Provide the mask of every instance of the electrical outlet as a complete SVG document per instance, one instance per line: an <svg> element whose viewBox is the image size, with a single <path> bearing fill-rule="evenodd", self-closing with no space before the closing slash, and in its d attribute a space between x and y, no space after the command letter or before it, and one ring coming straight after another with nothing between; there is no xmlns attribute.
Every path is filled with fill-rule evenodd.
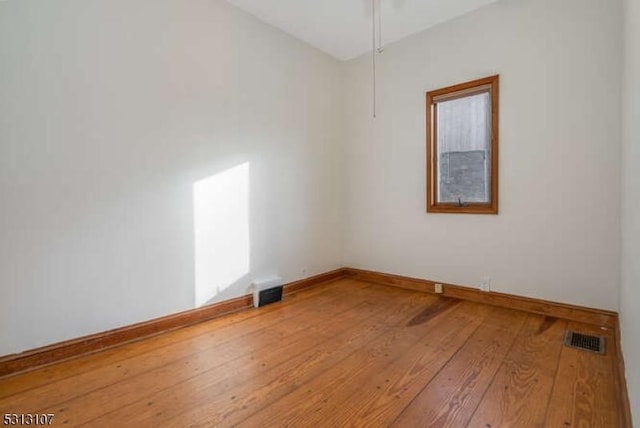
<svg viewBox="0 0 640 428"><path fill-rule="evenodd" d="M491 290L491 278L489 277L481 277L480 280L480 290L486 292L490 292Z"/></svg>
<svg viewBox="0 0 640 428"><path fill-rule="evenodd" d="M434 286L434 289L435 293L439 293L437 294L443 293L443 288L442 284L438 283L437 282Z"/></svg>

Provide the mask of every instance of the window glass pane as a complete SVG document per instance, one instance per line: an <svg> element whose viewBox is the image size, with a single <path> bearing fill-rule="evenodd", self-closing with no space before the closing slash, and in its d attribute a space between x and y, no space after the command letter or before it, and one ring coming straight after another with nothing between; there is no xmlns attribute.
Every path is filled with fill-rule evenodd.
<svg viewBox="0 0 640 428"><path fill-rule="evenodd" d="M439 101L436 105L437 126L436 130L437 144L437 202L472 203L488 203L491 198L491 99L489 91L455 99Z"/></svg>

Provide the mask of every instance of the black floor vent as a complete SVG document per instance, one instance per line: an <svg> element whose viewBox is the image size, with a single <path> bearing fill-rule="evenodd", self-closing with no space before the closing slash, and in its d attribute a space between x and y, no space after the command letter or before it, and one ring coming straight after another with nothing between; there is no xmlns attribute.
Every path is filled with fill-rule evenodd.
<svg viewBox="0 0 640 428"><path fill-rule="evenodd" d="M565 337L564 344L568 347L585 350L601 354L605 354L605 337L593 336L584 334L571 331L567 331Z"/></svg>

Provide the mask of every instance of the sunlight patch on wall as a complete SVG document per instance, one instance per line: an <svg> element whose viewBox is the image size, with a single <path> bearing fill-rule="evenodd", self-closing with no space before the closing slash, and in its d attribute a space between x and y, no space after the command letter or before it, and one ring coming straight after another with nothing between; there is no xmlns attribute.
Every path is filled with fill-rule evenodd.
<svg viewBox="0 0 640 428"><path fill-rule="evenodd" d="M249 240L249 163L245 163L194 183L193 189L195 247L195 306L202 306L243 276L249 272L250 255Z"/></svg>

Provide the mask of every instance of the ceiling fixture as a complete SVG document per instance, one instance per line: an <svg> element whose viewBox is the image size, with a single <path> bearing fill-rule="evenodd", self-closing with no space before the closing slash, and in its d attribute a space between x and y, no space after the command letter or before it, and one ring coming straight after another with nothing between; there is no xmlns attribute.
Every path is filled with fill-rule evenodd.
<svg viewBox="0 0 640 428"><path fill-rule="evenodd" d="M380 3L380 0L371 0L372 8L372 72L373 82L372 87L373 97L373 118L376 118L377 112L377 105L376 101L377 95L376 64L376 55L383 53L382 42L382 15ZM377 37L377 43L376 40L376 35Z"/></svg>

